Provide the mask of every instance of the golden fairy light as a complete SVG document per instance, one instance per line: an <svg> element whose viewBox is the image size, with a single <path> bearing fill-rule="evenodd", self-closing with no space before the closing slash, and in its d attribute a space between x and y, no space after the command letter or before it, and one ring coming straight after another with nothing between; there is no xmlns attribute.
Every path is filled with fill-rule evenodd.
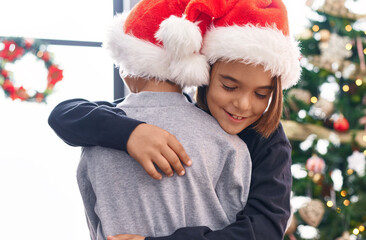
<svg viewBox="0 0 366 240"><path fill-rule="evenodd" d="M343 203L345 206L349 206L350 202L347 198L346 201L345 199Z"/></svg>
<svg viewBox="0 0 366 240"><path fill-rule="evenodd" d="M359 225L359 231L362 232L366 229L365 228L362 224L360 227Z"/></svg>
<svg viewBox="0 0 366 240"><path fill-rule="evenodd" d="M362 81L361 79L357 79L355 82L355 83L357 86L361 86L363 82Z"/></svg>
<svg viewBox="0 0 366 240"><path fill-rule="evenodd" d="M317 97L313 96L311 99L311 103L315 104L318 100Z"/></svg>
<svg viewBox="0 0 366 240"><path fill-rule="evenodd" d="M342 89L344 92L348 92L349 90L349 86L348 85L344 85L342 88Z"/></svg>
<svg viewBox="0 0 366 240"><path fill-rule="evenodd" d="M337 213L341 213L341 208L337 207L336 209Z"/></svg>
<svg viewBox="0 0 366 240"><path fill-rule="evenodd" d="M366 54L366 47L363 52L364 52L365 56Z"/></svg>
<svg viewBox="0 0 366 240"><path fill-rule="evenodd" d="M352 170L354 169L348 169L347 172L348 175L352 175L354 171Z"/></svg>
<svg viewBox="0 0 366 240"><path fill-rule="evenodd" d="M333 207L333 202L331 201L327 201L326 205L330 208Z"/></svg>
<svg viewBox="0 0 366 240"><path fill-rule="evenodd" d="M345 30L348 32L352 31L352 26L351 25L347 25L346 27L345 25Z"/></svg>
<svg viewBox="0 0 366 240"><path fill-rule="evenodd" d="M314 25L312 28L312 29L314 32L318 32L320 28L319 27L318 25Z"/></svg>
<svg viewBox="0 0 366 240"><path fill-rule="evenodd" d="M359 229L355 228L353 231L354 236L355 235L358 235L359 233Z"/></svg>
<svg viewBox="0 0 366 240"><path fill-rule="evenodd" d="M353 49L352 48L352 44L351 43L347 43L346 45L346 49L349 50Z"/></svg>
<svg viewBox="0 0 366 240"><path fill-rule="evenodd" d="M341 196L344 197L348 194L347 193L346 190L342 190L341 192Z"/></svg>

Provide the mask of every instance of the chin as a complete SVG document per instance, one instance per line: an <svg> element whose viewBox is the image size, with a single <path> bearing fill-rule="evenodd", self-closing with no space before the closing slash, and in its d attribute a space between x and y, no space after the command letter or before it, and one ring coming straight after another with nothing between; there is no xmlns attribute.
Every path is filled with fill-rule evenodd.
<svg viewBox="0 0 366 240"><path fill-rule="evenodd" d="M244 128L242 129L241 127L240 129L229 127L221 126L224 131L228 133L228 134L235 135L241 132Z"/></svg>

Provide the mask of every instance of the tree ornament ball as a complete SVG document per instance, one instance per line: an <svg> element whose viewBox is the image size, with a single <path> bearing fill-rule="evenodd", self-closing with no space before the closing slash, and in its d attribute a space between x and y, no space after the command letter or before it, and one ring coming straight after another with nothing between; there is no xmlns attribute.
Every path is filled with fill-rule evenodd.
<svg viewBox="0 0 366 240"><path fill-rule="evenodd" d="M344 132L348 131L350 126L349 127L349 123L348 121L344 116L340 116L336 121L335 120L333 126L336 131L340 132Z"/></svg>
<svg viewBox="0 0 366 240"><path fill-rule="evenodd" d="M323 159L319 157L315 154L313 156L309 158L306 162L306 169L310 172L314 173L314 175L318 173L323 173L326 165L324 159Z"/></svg>
<svg viewBox="0 0 366 240"><path fill-rule="evenodd" d="M324 212L325 212L324 205L320 200L316 199L314 201L314 199L312 200L299 209L299 213L302 219L309 225L314 227L318 227L323 218Z"/></svg>
<svg viewBox="0 0 366 240"><path fill-rule="evenodd" d="M319 31L320 36L320 40L323 42L328 42L329 40L331 35L330 31L326 29L323 29Z"/></svg>
<svg viewBox="0 0 366 240"><path fill-rule="evenodd" d="M314 104L314 108L318 108L319 109L324 113L326 118L330 117L331 115L334 111L334 103L327 100L321 97L320 97L316 103Z"/></svg>

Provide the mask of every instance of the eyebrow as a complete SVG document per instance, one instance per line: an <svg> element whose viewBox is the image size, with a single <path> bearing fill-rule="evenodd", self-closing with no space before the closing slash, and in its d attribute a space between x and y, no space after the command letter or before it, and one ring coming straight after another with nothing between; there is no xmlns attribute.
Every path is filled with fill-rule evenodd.
<svg viewBox="0 0 366 240"><path fill-rule="evenodd" d="M221 77L225 79L229 80L236 83L240 83L240 81L230 76L226 75L220 74ZM257 88L263 89L266 89L273 90L273 86L261 86Z"/></svg>

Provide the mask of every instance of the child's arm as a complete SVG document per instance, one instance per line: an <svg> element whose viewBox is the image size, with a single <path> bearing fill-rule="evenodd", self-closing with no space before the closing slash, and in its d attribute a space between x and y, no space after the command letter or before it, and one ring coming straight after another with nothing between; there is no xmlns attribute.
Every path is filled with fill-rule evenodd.
<svg viewBox="0 0 366 240"><path fill-rule="evenodd" d="M184 175L184 168L181 162L188 166L191 164L190 160L184 149L175 136L160 128L127 117L125 113L122 109L116 107L117 102L113 103L105 102L92 102L82 99L72 99L63 102L56 106L49 116L48 123L60 138L70 145L75 146L100 146L112 148L128 152L135 160L139 162L149 175L156 179L160 179L163 176L155 169L154 163L168 176L172 175L173 171L171 167L180 175Z"/></svg>
<svg viewBox="0 0 366 240"><path fill-rule="evenodd" d="M143 122L128 118L122 109L116 108L117 103L101 102L92 102L82 99L72 99L59 103L54 109L49 116L48 123L58 136L68 144L74 146L96 146L98 145L116 149L126 151L126 148L128 137L135 128Z"/></svg>

